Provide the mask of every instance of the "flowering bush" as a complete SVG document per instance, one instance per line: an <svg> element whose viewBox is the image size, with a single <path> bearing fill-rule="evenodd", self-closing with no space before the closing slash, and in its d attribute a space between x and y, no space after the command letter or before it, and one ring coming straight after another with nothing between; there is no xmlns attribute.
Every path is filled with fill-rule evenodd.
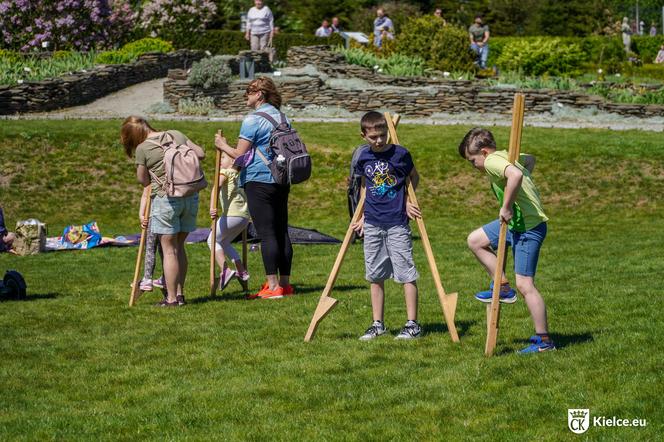
<svg viewBox="0 0 664 442"><path fill-rule="evenodd" d="M154 37L158 36L169 39L177 39L178 36L193 33L202 32L213 19L218 8L214 2L207 0L152 0L145 3L143 9L141 16L141 26L146 30Z"/></svg>
<svg viewBox="0 0 664 442"><path fill-rule="evenodd" d="M130 23L134 18L129 7L124 0L113 0L113 9L107 0L44 0L40 1L20 0L1 0L0 5L0 40L4 48L27 51L33 48L89 50L96 47L110 46L121 32L131 29Z"/></svg>

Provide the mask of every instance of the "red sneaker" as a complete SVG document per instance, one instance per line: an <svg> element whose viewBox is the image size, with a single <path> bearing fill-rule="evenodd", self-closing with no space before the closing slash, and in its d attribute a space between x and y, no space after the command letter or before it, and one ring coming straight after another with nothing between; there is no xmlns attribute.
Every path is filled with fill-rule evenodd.
<svg viewBox="0 0 664 442"><path fill-rule="evenodd" d="M283 294L286 295L294 295L295 293L294 287L290 284L287 284L287 285L283 287Z"/></svg>

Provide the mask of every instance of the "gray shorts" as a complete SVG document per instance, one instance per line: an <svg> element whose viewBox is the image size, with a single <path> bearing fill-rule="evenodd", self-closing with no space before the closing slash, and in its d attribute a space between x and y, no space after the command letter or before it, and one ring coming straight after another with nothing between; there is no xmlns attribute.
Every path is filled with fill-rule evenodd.
<svg viewBox="0 0 664 442"><path fill-rule="evenodd" d="M364 247L366 278L369 282L376 283L392 278L399 283L408 283L416 281L419 277L413 261L411 228L407 225L388 227L380 227L364 223Z"/></svg>
<svg viewBox="0 0 664 442"><path fill-rule="evenodd" d="M193 232L196 228L196 222L199 198L198 193L185 197L154 196L151 208L152 233L159 234L176 234L182 232Z"/></svg>

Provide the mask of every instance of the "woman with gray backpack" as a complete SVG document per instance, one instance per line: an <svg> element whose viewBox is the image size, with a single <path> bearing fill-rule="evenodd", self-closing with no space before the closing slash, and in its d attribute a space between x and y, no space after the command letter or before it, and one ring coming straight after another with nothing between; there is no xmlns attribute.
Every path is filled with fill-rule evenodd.
<svg viewBox="0 0 664 442"><path fill-rule="evenodd" d="M175 130L157 131L142 117L130 116L123 123L121 130L121 140L127 156L131 158L135 152L135 162L137 166L137 180L146 188L151 185L150 199L152 198L149 220L142 217L141 222L144 228L150 223L151 232L159 236L163 252L163 262L166 292L164 299L156 305L162 307L177 307L185 304L184 289L188 263L184 245L188 234L196 229L196 221L199 201L198 192L207 186L200 164L205 155L203 149L195 144L180 132ZM147 197L148 191L142 194ZM145 207L145 201L140 206Z"/></svg>
<svg viewBox="0 0 664 442"><path fill-rule="evenodd" d="M267 280L258 293L248 296L248 299L274 299L295 293L290 281L293 250L288 232L288 198L291 184L296 184L309 178L311 171L311 160L304 145L284 114L280 110L282 98L271 78L259 77L248 84L246 91L246 104L255 111L244 118L241 126L237 148L231 147L223 136L217 135L215 139L215 147L236 159L235 164L243 168L239 179L245 191L252 220L260 240L262 256Z"/></svg>

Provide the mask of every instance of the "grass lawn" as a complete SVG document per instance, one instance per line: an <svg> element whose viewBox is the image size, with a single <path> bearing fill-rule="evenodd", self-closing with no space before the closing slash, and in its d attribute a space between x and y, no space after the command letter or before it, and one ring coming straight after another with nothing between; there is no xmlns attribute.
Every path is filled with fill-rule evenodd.
<svg viewBox="0 0 664 442"><path fill-rule="evenodd" d="M0 255L0 272L14 267L27 279L29 300L0 302L0 440L212 440L218 439L283 440L571 440L578 437L567 429L567 408L589 408L593 416L647 419L646 428L591 427L583 438L594 440L654 440L662 437L664 412L660 315L664 309L661 287L664 259L661 251L664 183L664 147L659 133L580 130L524 129L522 150L538 157L534 175L551 219L536 278L548 305L551 332L560 348L555 352L527 357L515 355L533 330L524 301L503 308L496 358L484 358L485 309L471 296L489 282L465 244L466 233L497 216L498 209L485 179L457 154L457 144L469 127L402 126L399 138L412 152L423 181L418 194L446 290L460 293L456 321L462 343L450 342L419 238L415 240L416 262L420 271L420 320L427 334L417 342L397 342L388 337L367 343L356 340L371 321L368 286L364 279L361 245L350 249L333 295L340 300L338 307L323 321L312 344L302 340L339 247L335 246L295 246L293 276L298 296L272 301L244 301L238 284L216 298L207 297L209 254L204 244L189 245L190 271L187 282L189 306L167 311L154 309L159 294L146 294L133 309L126 306L137 248L111 248L23 257ZM19 219L35 217L48 223L51 235L58 235L66 225L97 221L104 235L136 232L139 191L131 161L125 158L117 140L120 121L3 121L0 125L0 199L10 228ZM351 149L360 142L358 124L302 124L297 125L314 158L314 179L291 190L291 224L316 229L341 238L347 226L345 180ZM239 123L168 123L212 151L212 137L219 126L230 136L238 133ZM404 324L405 309L401 287L388 283L385 320L393 335ZM250 253L251 286L255 290L264 279L259 253ZM209 189L202 193L199 225L205 227ZM496 128L497 143L507 146L509 128ZM214 155L209 155L204 166L211 174Z"/></svg>

